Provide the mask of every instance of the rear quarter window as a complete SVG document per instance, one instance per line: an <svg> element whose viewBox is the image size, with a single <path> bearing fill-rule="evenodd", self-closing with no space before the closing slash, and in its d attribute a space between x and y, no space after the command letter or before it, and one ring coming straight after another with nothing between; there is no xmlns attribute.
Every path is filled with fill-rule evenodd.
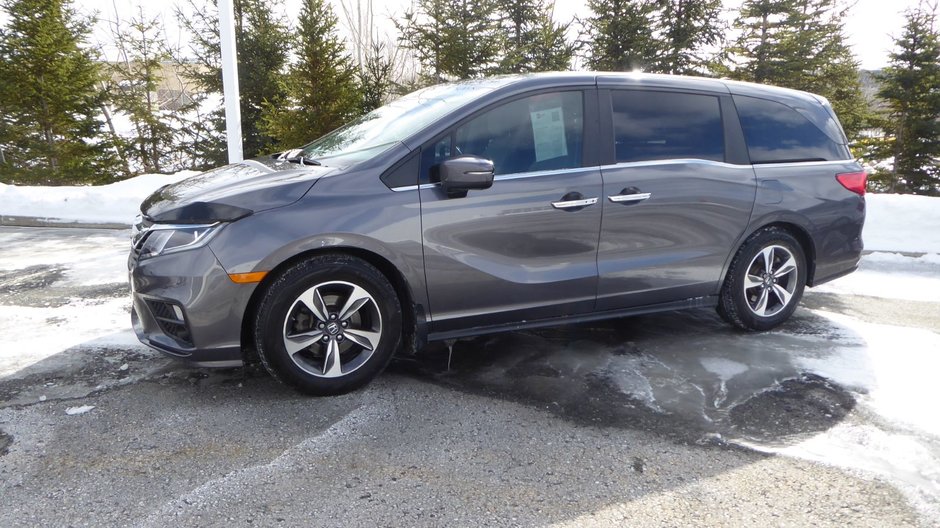
<svg viewBox="0 0 940 528"><path fill-rule="evenodd" d="M744 133L750 159L753 164L844 160L850 158L847 146L832 140L827 134L796 110L779 102L747 96L733 96L734 101Z"/></svg>

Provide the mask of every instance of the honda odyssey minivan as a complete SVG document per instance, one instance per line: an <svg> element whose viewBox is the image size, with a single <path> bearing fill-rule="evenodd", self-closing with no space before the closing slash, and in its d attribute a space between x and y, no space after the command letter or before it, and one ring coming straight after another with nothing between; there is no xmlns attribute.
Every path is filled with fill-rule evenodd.
<svg viewBox="0 0 940 528"><path fill-rule="evenodd" d="M324 395L353 390L377 375L399 348L414 349L429 341L685 308L713 307L731 324L747 330L771 330L792 315L806 286L815 286L855 270L861 254L866 175L850 154L845 136L827 100L809 93L724 80L639 74L553 73L464 81L425 88L390 103L298 149L214 169L160 189L143 202L129 259L134 327L142 343L204 366L236 366L257 356L274 376L306 393Z"/></svg>

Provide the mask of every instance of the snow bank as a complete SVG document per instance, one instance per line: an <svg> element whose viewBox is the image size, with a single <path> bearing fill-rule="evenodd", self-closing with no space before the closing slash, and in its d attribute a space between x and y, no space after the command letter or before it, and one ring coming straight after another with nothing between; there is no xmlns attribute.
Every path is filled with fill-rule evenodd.
<svg viewBox="0 0 940 528"><path fill-rule="evenodd" d="M940 253L940 197L888 194L866 194L867 210L866 222L863 237L866 250L876 251Z"/></svg>
<svg viewBox="0 0 940 528"><path fill-rule="evenodd" d="M0 215L46 218L66 222L111 223L122 223L130 225L139 211L139 205L151 192L164 185L173 183L198 173L194 171L184 171L173 175L148 174L104 186L66 186L56 187L0 185Z"/></svg>
<svg viewBox="0 0 940 528"><path fill-rule="evenodd" d="M816 287L812 290L840 294L859 295L926 302L936 302L940 297L940 255L930 253L916 258L896 253L878 252L863 256L856 272Z"/></svg>

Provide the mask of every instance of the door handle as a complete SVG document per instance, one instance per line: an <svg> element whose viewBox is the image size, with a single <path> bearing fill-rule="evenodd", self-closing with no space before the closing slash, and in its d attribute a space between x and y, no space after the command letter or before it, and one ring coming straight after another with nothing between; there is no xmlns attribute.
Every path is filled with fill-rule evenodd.
<svg viewBox="0 0 940 528"><path fill-rule="evenodd" d="M651 193L637 193L639 194L623 195L614 195L608 197L611 202L619 203L630 202L637 202L646 200L651 197Z"/></svg>
<svg viewBox="0 0 940 528"><path fill-rule="evenodd" d="M590 198L570 200L560 201L551 203L552 206L557 209L565 209L580 208L596 204L599 198Z"/></svg>
<svg viewBox="0 0 940 528"><path fill-rule="evenodd" d="M611 195L607 197L611 202L618 203L633 203L643 201L648 199L651 197L651 193L641 193L638 188L634 187L623 188L618 195Z"/></svg>

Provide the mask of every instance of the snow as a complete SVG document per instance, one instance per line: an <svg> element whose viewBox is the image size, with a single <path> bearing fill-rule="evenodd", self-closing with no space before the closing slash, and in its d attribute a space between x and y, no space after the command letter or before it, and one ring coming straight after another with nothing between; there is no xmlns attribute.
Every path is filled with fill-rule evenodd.
<svg viewBox="0 0 940 528"><path fill-rule="evenodd" d="M863 237L866 250L893 252L920 252L940 254L940 197L888 194L866 194L867 213Z"/></svg>
<svg viewBox="0 0 940 528"><path fill-rule="evenodd" d="M0 304L0 377L14 374L36 363L78 346L95 348L109 346L133 349L144 349L129 326L130 298L124 293L127 282L127 256L130 244L128 230L71 230L54 237L38 236L43 231L30 229L4 232L0 256L0 270L53 269L59 274L52 274L55 286L65 292L61 298L28 306ZM115 287L115 297L86 299L83 295L85 287Z"/></svg>
<svg viewBox="0 0 940 528"><path fill-rule="evenodd" d="M94 409L96 406L88 405L84 405L82 406L70 407L65 410L66 415L78 415L86 413Z"/></svg>
<svg viewBox="0 0 940 528"><path fill-rule="evenodd" d="M794 363L800 369L817 374L852 389L858 403L850 418L825 431L791 445L773 445L741 440L737 443L763 451L782 454L846 468L860 470L884 477L896 484L915 506L931 518L940 519L940 417L934 408L934 389L936 374L940 369L940 334L927 330L864 322L845 315L813 310L843 333L833 338L834 351L817 357L809 350L794 355Z"/></svg>
<svg viewBox="0 0 940 528"><path fill-rule="evenodd" d="M896 253L873 253L863 256L857 271L834 281L815 287L812 291L899 299L924 302L936 302L940 297L940 254L934 253L926 254L920 257L911 257Z"/></svg>
<svg viewBox="0 0 940 528"><path fill-rule="evenodd" d="M21 216L54 219L63 222L103 223L116 223L130 225L139 211L139 205L147 196L160 187L179 181L198 173L194 171L184 171L173 175L147 174L104 186L59 186L53 187L8 185L0 183L0 216Z"/></svg>

